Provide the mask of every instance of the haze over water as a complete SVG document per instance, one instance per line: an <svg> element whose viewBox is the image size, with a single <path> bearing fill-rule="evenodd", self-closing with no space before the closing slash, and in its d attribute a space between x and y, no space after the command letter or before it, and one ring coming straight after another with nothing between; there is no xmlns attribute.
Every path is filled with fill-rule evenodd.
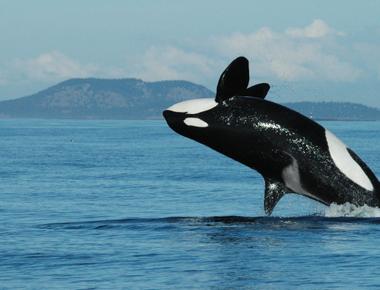
<svg viewBox="0 0 380 290"><path fill-rule="evenodd" d="M263 210L263 180L257 173L207 148L173 133L163 121L83 121L3 120L0 125L0 188L1 238L0 289L237 289L374 288L380 286L378 258L380 254L379 239L380 211L376 209L345 206L327 208L303 197L290 195L281 200L271 217L265 217ZM323 124L343 140L380 176L380 122L324 122Z"/></svg>

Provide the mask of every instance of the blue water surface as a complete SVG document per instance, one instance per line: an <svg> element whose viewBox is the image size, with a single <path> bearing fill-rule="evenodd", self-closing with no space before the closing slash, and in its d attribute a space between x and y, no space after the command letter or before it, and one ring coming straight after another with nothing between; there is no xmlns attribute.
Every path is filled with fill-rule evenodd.
<svg viewBox="0 0 380 290"><path fill-rule="evenodd" d="M266 217L263 210L263 180L257 173L195 142L175 134L161 121L104 121L0 120L0 289L333 289L367 289L380 287L380 220L377 215L368 217L327 217L325 207L304 197L289 194L281 200L271 217ZM324 122L325 125L361 156L364 161L380 176L380 122Z"/></svg>

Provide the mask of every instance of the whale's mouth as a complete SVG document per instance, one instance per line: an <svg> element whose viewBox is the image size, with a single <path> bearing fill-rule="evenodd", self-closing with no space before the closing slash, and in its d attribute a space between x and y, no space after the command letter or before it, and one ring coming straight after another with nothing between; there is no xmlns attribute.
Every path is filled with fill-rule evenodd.
<svg viewBox="0 0 380 290"><path fill-rule="evenodd" d="M209 124L205 121L200 118L193 115L189 115L185 113L182 113L174 112L170 110L164 110L163 115L170 128L174 130L176 132L182 135L187 133L188 134L192 131L191 128L196 128L203 129L209 127Z"/></svg>
<svg viewBox="0 0 380 290"><path fill-rule="evenodd" d="M164 110L163 112L163 116L167 123L169 124L175 115L172 111L168 110Z"/></svg>
<svg viewBox="0 0 380 290"><path fill-rule="evenodd" d="M163 112L163 116L165 119L170 128L177 132L179 132L178 131L182 125L185 118L185 114L184 113L180 113L174 112L170 110L166 110L164 111Z"/></svg>

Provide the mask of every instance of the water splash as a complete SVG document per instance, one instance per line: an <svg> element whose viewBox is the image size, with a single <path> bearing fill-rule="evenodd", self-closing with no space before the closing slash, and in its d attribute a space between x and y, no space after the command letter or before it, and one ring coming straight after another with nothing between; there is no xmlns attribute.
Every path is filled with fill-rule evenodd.
<svg viewBox="0 0 380 290"><path fill-rule="evenodd" d="M370 207L366 205L362 206L358 206L348 203L346 203L339 205L333 202L330 206L325 209L324 216L327 217L348 217L369 218L380 217L380 208L376 207Z"/></svg>

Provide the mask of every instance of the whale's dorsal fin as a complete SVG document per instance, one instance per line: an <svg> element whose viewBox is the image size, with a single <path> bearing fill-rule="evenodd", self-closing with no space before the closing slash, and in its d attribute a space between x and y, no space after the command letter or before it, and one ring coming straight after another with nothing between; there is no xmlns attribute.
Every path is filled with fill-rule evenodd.
<svg viewBox="0 0 380 290"><path fill-rule="evenodd" d="M265 213L270 216L274 208L283 195L288 192L288 191L286 187L283 183L269 179L265 178L265 188L264 207Z"/></svg>
<svg viewBox="0 0 380 290"><path fill-rule="evenodd" d="M270 88L270 85L267 83L260 83L250 87L245 90L244 91L242 95L244 96L248 96L262 98L263 100L266 96Z"/></svg>
<svg viewBox="0 0 380 290"><path fill-rule="evenodd" d="M215 100L217 102L221 102L227 99L236 95L241 95L247 87L249 82L249 65L248 60L244 57L240 56L231 62L230 64L224 71L221 75L218 82L216 95Z"/></svg>

